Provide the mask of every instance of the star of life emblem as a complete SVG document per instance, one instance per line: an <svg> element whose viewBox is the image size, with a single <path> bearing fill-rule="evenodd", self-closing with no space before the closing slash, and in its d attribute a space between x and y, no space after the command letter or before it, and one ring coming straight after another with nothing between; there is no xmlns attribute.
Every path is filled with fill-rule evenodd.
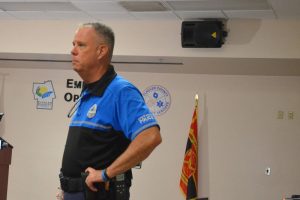
<svg viewBox="0 0 300 200"><path fill-rule="evenodd" d="M143 92L143 96L147 105L152 113L156 116L162 115L162 114L166 113L169 108L170 108L171 102L171 98L170 94L166 88L162 86L158 85L152 85L144 90Z"/></svg>

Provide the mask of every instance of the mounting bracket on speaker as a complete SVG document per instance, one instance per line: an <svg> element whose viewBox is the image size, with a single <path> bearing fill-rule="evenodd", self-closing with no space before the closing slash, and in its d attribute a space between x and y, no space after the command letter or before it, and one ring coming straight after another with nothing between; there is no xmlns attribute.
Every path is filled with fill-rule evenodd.
<svg viewBox="0 0 300 200"><path fill-rule="evenodd" d="M227 37L227 31L224 30L224 23L220 20L204 20L202 21L184 21L182 22L181 33L181 43L183 48L219 48L223 45L225 41L225 37Z"/></svg>

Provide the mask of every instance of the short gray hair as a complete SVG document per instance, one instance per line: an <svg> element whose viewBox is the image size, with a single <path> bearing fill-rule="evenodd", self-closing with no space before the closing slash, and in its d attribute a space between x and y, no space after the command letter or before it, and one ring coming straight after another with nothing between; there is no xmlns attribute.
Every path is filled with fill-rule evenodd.
<svg viewBox="0 0 300 200"><path fill-rule="evenodd" d="M94 29L99 37L104 39L104 42L108 45L109 49L109 54L110 60L111 60L113 53L114 46L115 40L114 32L113 32L111 28L103 24L96 22L90 22L88 23L84 23L79 26L79 28L86 27L90 27Z"/></svg>

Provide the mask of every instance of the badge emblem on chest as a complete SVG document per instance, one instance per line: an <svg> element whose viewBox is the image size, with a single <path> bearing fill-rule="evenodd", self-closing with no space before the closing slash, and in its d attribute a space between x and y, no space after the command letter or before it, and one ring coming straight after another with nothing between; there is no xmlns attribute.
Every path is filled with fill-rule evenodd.
<svg viewBox="0 0 300 200"><path fill-rule="evenodd" d="M89 118L93 118L95 115L97 111L97 104L94 104L89 110L87 114L88 119Z"/></svg>

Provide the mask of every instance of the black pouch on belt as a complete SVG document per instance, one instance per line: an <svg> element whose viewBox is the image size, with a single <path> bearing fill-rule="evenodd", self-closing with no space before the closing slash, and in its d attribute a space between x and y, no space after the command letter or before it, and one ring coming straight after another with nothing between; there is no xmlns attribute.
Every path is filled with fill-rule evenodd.
<svg viewBox="0 0 300 200"><path fill-rule="evenodd" d="M114 200L129 200L130 196L129 187L130 189L131 183L131 179L128 179L126 176L126 174L121 174L112 179L111 184L111 188L113 191Z"/></svg>
<svg viewBox="0 0 300 200"><path fill-rule="evenodd" d="M88 187L85 182L86 178L88 175L88 173L81 173L82 181L83 181L84 189L85 200L105 200L109 199L109 192L105 186L106 183L94 183L94 185L98 190L97 192L91 191Z"/></svg>

